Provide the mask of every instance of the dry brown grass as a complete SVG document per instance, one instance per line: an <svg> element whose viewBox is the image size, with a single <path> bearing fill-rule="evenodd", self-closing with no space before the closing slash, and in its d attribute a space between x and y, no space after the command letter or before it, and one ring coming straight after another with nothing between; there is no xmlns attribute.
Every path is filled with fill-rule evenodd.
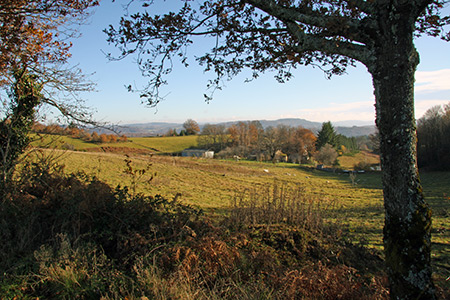
<svg viewBox="0 0 450 300"><path fill-rule="evenodd" d="M379 155L366 151L362 151L352 156L340 156L338 159L341 168L349 170L353 170L355 165L361 164L374 165L379 164L380 160Z"/></svg>
<svg viewBox="0 0 450 300"><path fill-rule="evenodd" d="M230 220L234 225L243 226L253 226L261 224L271 225L283 223L302 227L314 232L320 232L323 228L326 219L331 219L339 205L336 200L320 198L307 194L303 186L274 181L274 185L258 186L237 193L232 202L232 207L230 213Z"/></svg>

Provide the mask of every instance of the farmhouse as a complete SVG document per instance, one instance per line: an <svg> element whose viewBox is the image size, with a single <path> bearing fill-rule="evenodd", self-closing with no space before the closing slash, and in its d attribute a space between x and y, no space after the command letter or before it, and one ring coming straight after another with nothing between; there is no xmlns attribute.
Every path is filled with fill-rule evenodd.
<svg viewBox="0 0 450 300"><path fill-rule="evenodd" d="M198 157L209 158L213 158L214 156L214 151L205 150L201 149L186 149L182 151L182 157Z"/></svg>

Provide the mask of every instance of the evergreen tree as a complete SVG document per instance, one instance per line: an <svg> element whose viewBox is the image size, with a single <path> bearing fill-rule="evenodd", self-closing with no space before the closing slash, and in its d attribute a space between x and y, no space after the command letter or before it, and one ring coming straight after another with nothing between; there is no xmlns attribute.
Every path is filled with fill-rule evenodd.
<svg viewBox="0 0 450 300"><path fill-rule="evenodd" d="M354 151L358 150L358 147L357 142L355 137L349 137L339 134L337 135L338 145L340 147L345 146L345 148L349 151Z"/></svg>
<svg viewBox="0 0 450 300"><path fill-rule="evenodd" d="M337 134L335 130L330 121L328 122L324 122L321 129L318 133L317 141L316 142L316 149L320 149L327 144L329 144L335 148L339 147L338 146L338 139Z"/></svg>

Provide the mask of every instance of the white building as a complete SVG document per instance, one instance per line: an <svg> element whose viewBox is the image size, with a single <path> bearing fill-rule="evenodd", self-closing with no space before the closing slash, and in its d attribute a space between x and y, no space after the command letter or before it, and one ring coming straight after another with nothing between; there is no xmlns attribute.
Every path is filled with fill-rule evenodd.
<svg viewBox="0 0 450 300"><path fill-rule="evenodd" d="M182 151L182 157L195 157L210 158L214 158L214 151L205 150L201 149L186 149Z"/></svg>

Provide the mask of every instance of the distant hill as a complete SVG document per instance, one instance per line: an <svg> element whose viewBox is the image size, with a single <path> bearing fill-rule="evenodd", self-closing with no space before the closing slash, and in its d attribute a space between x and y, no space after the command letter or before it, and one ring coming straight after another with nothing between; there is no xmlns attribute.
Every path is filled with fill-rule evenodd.
<svg viewBox="0 0 450 300"><path fill-rule="evenodd" d="M365 126L360 126L344 127L340 127L342 126L335 127L337 133L341 134L348 137L367 136L374 133L376 129L375 125L367 125Z"/></svg>
<svg viewBox="0 0 450 300"><path fill-rule="evenodd" d="M322 125L322 123L309 121L304 119L294 118L284 118L286 119L270 120L259 120L264 129L265 128L272 126L270 127L275 127L279 125L284 125L294 127L302 126L302 127L313 130L320 129ZM227 127L232 126L230 125L236 124L241 121L232 121L230 122L218 123ZM251 120L246 120L242 122L247 122Z"/></svg>
<svg viewBox="0 0 450 300"><path fill-rule="evenodd" d="M166 134L171 129L175 129L179 132L184 126L180 123L150 122L152 123L128 124L122 125L118 127L119 131L127 136L132 137L154 136ZM316 133L321 127L323 123L309 121L304 119L294 118L284 118L286 119L270 120L259 120L262 126L266 128L270 126L275 127L279 125L284 125L294 127L301 126L311 130ZM350 137L362 136L371 134L375 132L375 126L338 126L334 125L337 133ZM234 121L230 122L217 123L228 127L239 122L240 121ZM199 127L203 127L201 123ZM247 120L243 121L247 123Z"/></svg>
<svg viewBox="0 0 450 300"><path fill-rule="evenodd" d="M318 122L314 122L303 119L288 118L290 119L280 119L272 121L268 121L264 120L260 121L264 128L271 126L275 127L279 125L284 125L294 127L302 126L303 127L311 130L316 133L321 129L322 123ZM375 125L353 126L336 126L336 124L333 124L337 133L348 137L352 137L363 136L371 134L375 132Z"/></svg>
<svg viewBox="0 0 450 300"><path fill-rule="evenodd" d="M166 134L170 130L175 128L179 133L183 128L183 124L179 123L152 122L148 123L126 124L114 126L114 130L119 133L125 135L129 137L148 137L162 135ZM103 133L110 133L113 131L103 128L92 128L88 130L91 132L95 131L100 134Z"/></svg>

